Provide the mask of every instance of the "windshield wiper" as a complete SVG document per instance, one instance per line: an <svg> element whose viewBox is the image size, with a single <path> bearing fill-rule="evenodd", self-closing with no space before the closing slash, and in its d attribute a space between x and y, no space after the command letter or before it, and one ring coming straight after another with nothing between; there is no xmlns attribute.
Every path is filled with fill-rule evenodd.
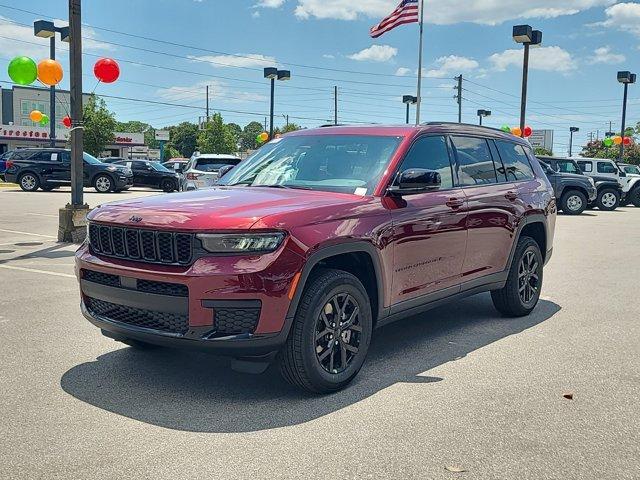
<svg viewBox="0 0 640 480"><path fill-rule="evenodd" d="M254 185L257 187L271 188L286 189L293 189L308 190L312 190L312 188L307 186L294 185L288 184L275 184L271 185Z"/></svg>
<svg viewBox="0 0 640 480"><path fill-rule="evenodd" d="M241 182L225 185L226 186L252 186L253 181L245 181Z"/></svg>

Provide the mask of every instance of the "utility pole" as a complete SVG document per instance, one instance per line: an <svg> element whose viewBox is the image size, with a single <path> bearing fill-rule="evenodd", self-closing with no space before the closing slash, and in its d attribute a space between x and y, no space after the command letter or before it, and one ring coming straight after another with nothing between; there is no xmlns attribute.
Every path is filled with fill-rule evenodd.
<svg viewBox="0 0 640 480"><path fill-rule="evenodd" d="M461 73L458 77L455 77L458 83L456 88L457 90L457 94L455 98L457 99L458 107L458 123L462 123L462 91L463 77Z"/></svg>
<svg viewBox="0 0 640 480"><path fill-rule="evenodd" d="M334 125L338 125L338 87L334 85Z"/></svg>
<svg viewBox="0 0 640 480"><path fill-rule="evenodd" d="M83 101L82 78L82 34L81 11L81 0L69 0L70 48L69 53L70 75L70 91L71 117L72 123L70 132L71 156L71 203L59 211L59 218L58 241L67 242L79 243L83 241L86 235L86 216L89 211L89 206L84 204L83 193Z"/></svg>
<svg viewBox="0 0 640 480"><path fill-rule="evenodd" d="M55 85L50 85L50 119L49 117L50 124L50 145L53 149L55 147L56 139L56 93ZM55 44L55 35L50 38L50 59L54 61L56 57Z"/></svg>
<svg viewBox="0 0 640 480"><path fill-rule="evenodd" d="M206 89L206 120L208 124L210 116L209 99L209 87L207 84Z"/></svg>

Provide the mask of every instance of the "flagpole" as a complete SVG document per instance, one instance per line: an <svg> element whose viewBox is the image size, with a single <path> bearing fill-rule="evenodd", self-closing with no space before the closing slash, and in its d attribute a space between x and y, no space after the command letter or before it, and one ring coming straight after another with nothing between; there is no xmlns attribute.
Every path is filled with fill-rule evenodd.
<svg viewBox="0 0 640 480"><path fill-rule="evenodd" d="M419 50L418 71L417 94L416 117L416 125L420 125L421 101L422 71L423 55L423 31L424 9L424 0L421 0L420 9L419 39Z"/></svg>

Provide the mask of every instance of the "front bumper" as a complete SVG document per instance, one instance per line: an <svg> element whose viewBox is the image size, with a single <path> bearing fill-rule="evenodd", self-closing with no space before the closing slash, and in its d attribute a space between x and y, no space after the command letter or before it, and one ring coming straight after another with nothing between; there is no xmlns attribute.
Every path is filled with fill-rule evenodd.
<svg viewBox="0 0 640 480"><path fill-rule="evenodd" d="M593 188L589 188L588 191L588 202L590 203L594 202L597 198L598 192L597 193L597 188L594 186Z"/></svg>
<svg viewBox="0 0 640 480"><path fill-rule="evenodd" d="M133 339L153 344L181 348L205 350L238 357L266 355L279 350L288 336L291 319L286 319L292 282L302 263L300 256L286 248L272 254L252 258L251 263L244 257L207 257L199 259L189 267L150 265L93 255L87 245L83 245L76 254L76 273L80 281L81 307L84 316L107 336L117 339ZM258 307L256 324L251 328L229 329L228 324L239 317L235 308L245 309ZM94 272L108 279L116 278L120 281L96 283L94 278L87 279L86 271ZM166 290L167 285L180 286L185 293L180 296ZM165 287L149 290L147 286L155 284ZM223 317L226 327L222 328Z"/></svg>

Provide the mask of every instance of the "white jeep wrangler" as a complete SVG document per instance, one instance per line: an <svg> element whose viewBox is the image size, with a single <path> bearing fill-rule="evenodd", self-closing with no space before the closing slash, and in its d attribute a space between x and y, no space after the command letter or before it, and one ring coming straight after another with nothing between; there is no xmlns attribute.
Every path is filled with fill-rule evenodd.
<svg viewBox="0 0 640 480"><path fill-rule="evenodd" d="M636 166L624 164L617 164L614 160L594 158L578 158L576 161L585 175L593 177L607 177L617 181L622 186L623 197L621 201L622 206L631 203L636 207L640 207L640 172ZM632 173L626 172L628 166Z"/></svg>

